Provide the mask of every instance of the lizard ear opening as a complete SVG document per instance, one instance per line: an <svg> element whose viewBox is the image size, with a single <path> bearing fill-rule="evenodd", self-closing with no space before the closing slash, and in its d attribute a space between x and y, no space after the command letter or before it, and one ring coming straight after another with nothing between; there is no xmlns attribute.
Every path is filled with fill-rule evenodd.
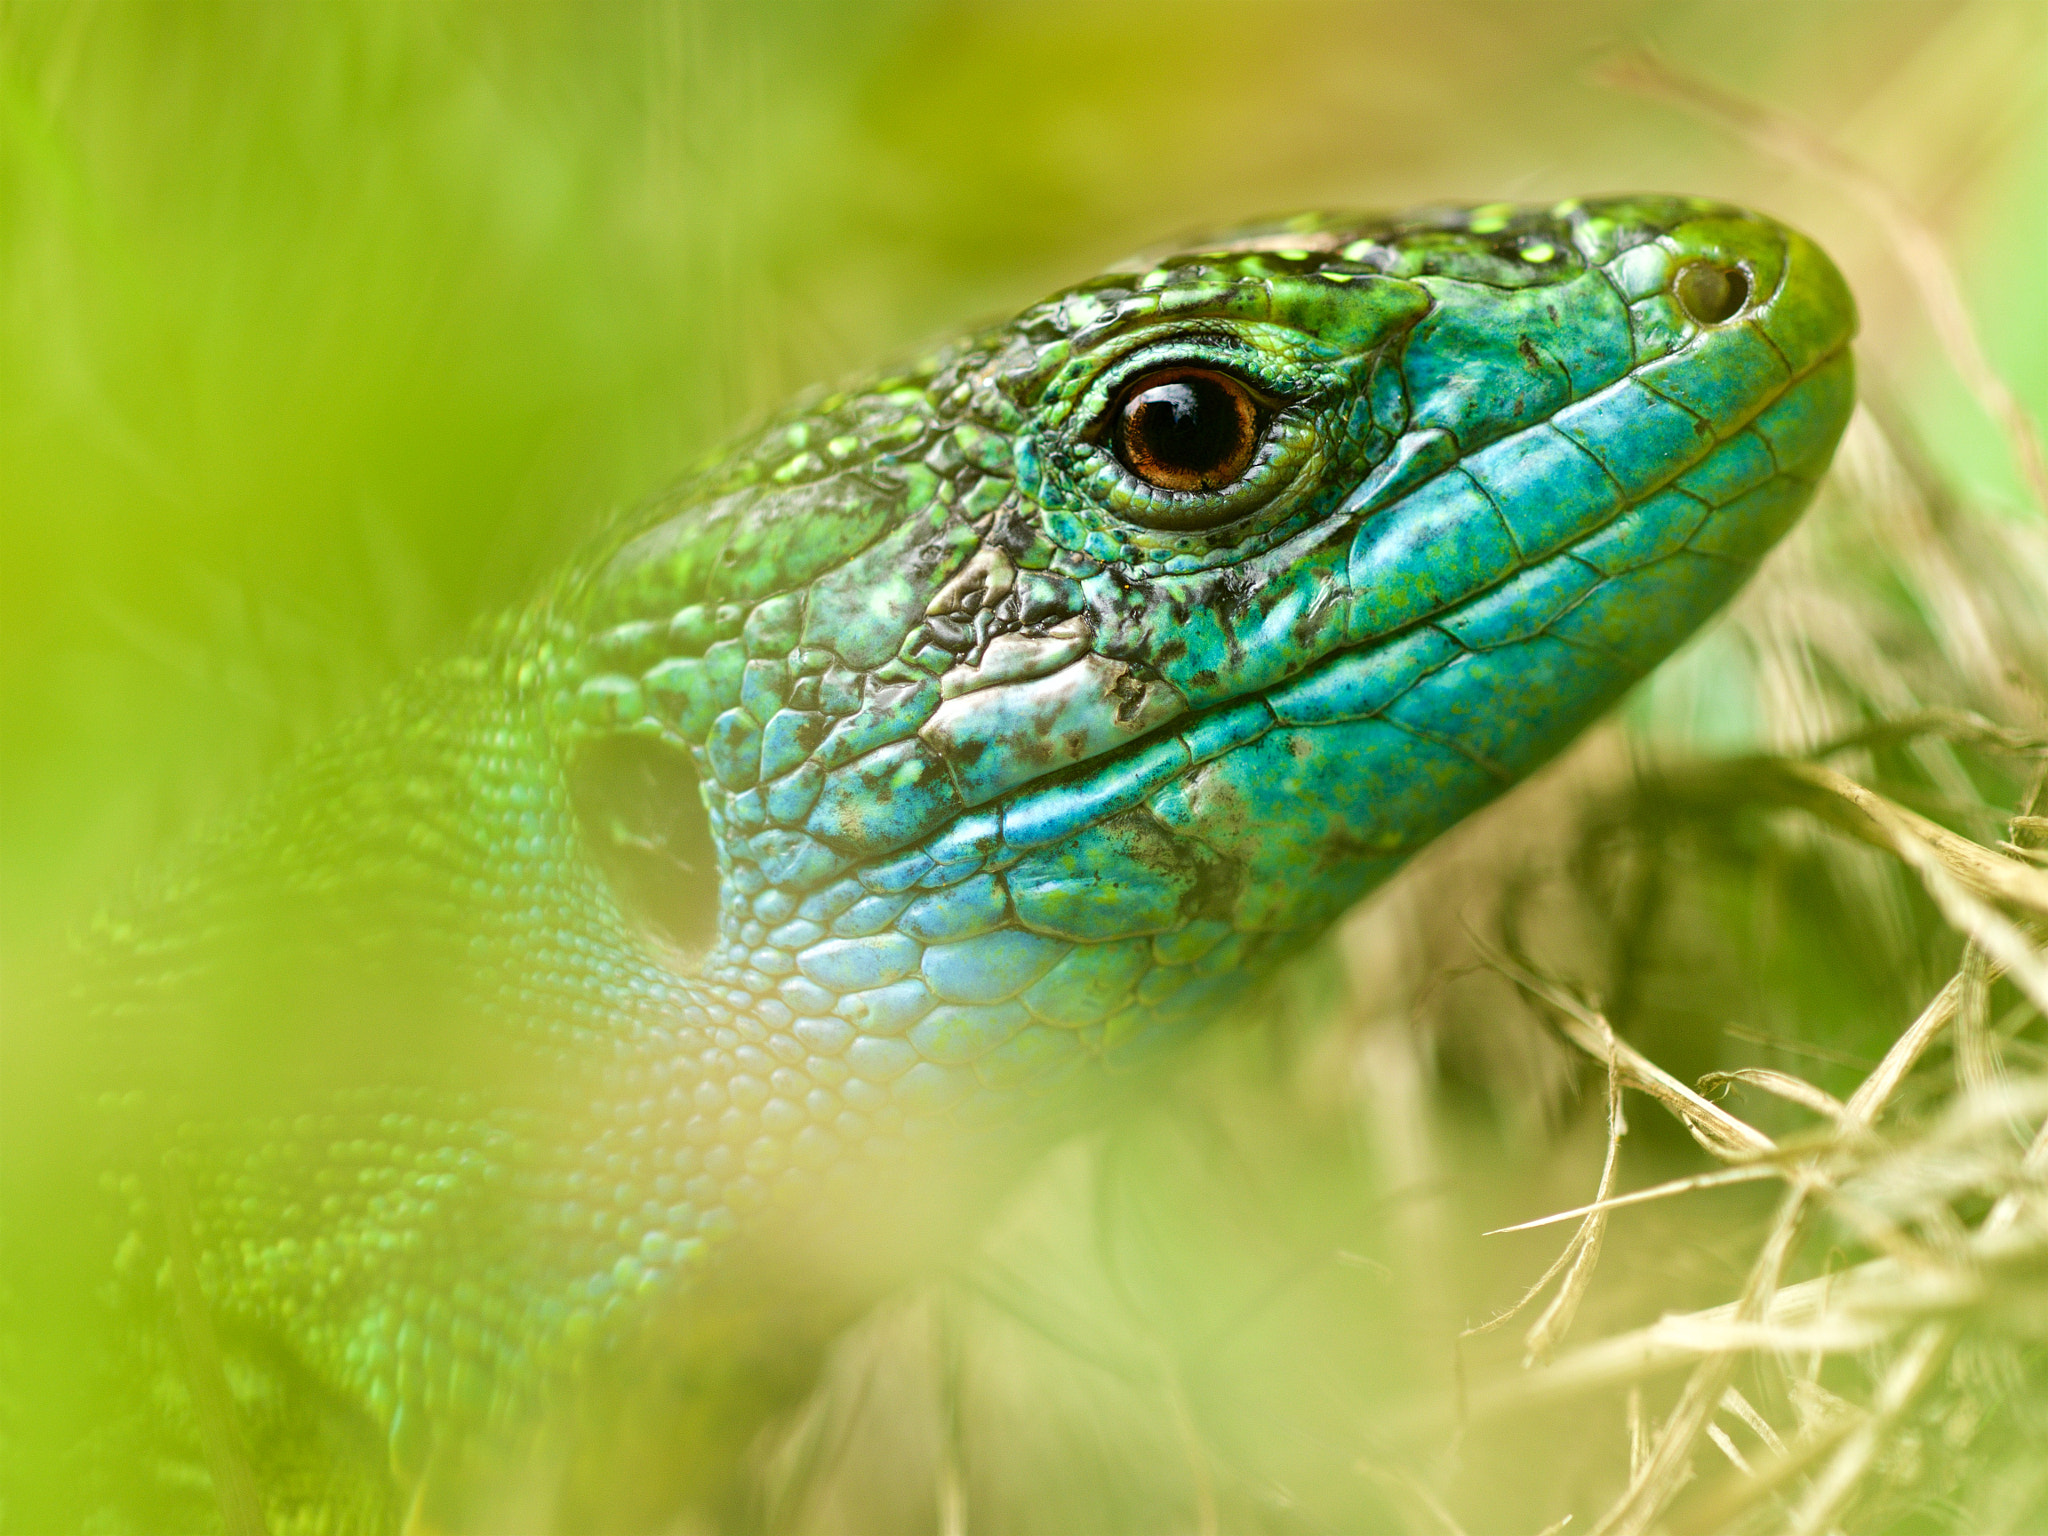
<svg viewBox="0 0 2048 1536"><path fill-rule="evenodd" d="M634 737L611 737L583 743L569 764L568 791L588 851L606 877L626 918L693 955L704 953L716 937L719 908L717 850L691 765L683 751L658 741Z"/></svg>

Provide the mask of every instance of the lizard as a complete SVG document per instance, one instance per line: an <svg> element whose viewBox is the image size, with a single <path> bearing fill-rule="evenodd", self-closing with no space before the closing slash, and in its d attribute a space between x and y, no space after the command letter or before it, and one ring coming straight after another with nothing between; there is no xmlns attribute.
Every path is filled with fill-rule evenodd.
<svg viewBox="0 0 2048 1536"><path fill-rule="evenodd" d="M305 755L247 810L94 924L86 942L93 1091L81 1116L76 1270L109 1339L81 1419L10 1431L16 1457L65 1489L12 1494L13 1528L90 1505L91 1530L387 1532L656 1529L683 1508L742 1525L744 1430L798 1388L830 1329L973 1216L1008 1168L1153 1072L1433 837L1547 761L1725 603L1808 502L1852 410L1854 306L1840 273L1812 241L1765 216L1701 199L1643 196L1280 218L1112 269L880 378L808 396L597 534L539 592ZM16 1292L74 1284L60 1264Z"/></svg>

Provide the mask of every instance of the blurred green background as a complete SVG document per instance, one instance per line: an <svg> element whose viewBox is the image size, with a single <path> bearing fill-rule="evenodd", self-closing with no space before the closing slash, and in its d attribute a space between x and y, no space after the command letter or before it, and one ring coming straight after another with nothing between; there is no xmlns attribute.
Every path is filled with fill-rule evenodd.
<svg viewBox="0 0 2048 1536"><path fill-rule="evenodd" d="M1589 68L1620 44L1647 43L1684 69L1798 115L1878 168L1944 232L1999 363L2037 409L2048 396L2048 308L2038 268L2048 194L2048 9L2038 4L1703 0L1547 4L861 3L470 4L412 0L125 3L4 0L0 20L0 913L9 956L34 952L138 860L248 789L284 752L479 614L518 598L583 528L796 387L878 362L1186 228L1286 208L1672 188L1755 202L1819 234L1848 268L1866 306L1866 370L1906 396L1957 469L2011 498L2001 447L1934 354L1894 265L1838 189L1785 171L1713 127L1593 82Z"/></svg>

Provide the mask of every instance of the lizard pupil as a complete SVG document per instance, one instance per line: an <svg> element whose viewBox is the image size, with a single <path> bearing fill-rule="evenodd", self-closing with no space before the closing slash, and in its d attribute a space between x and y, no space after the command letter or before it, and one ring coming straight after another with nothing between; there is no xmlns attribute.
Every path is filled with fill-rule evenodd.
<svg viewBox="0 0 2048 1536"><path fill-rule="evenodd" d="M1179 492L1214 491L1242 477L1258 449L1261 426L1257 404L1244 384L1224 373L1200 368L1175 368L1143 375L1130 386L1117 410L1112 435L1117 458L1138 478L1161 489Z"/></svg>

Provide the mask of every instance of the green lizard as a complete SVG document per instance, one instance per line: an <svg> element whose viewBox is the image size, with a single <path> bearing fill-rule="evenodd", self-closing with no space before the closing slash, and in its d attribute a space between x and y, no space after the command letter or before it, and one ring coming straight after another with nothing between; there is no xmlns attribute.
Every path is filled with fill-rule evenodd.
<svg viewBox="0 0 2048 1536"><path fill-rule="evenodd" d="M598 536L541 595L345 729L144 898L99 922L92 945L92 1152L106 1220L78 1218L82 1272L113 1277L82 1450L63 1416L15 1432L17 1470L16 1527L65 1509L97 1531L651 1530L689 1506L732 1519L739 1437L799 1383L818 1340L988 1195L990 1180L1236 1001L1429 839L1551 756L1724 602L1807 502L1849 414L1853 304L1824 254L1767 218L1699 200L1644 198L1289 219L1083 283L890 377L806 400Z"/></svg>

